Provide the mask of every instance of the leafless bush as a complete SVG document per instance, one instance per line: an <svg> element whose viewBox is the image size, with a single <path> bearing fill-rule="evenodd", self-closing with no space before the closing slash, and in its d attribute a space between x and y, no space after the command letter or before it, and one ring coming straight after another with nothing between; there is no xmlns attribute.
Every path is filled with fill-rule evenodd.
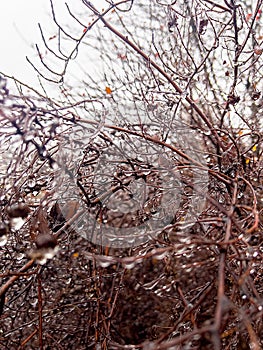
<svg viewBox="0 0 263 350"><path fill-rule="evenodd" d="M262 1L237 3L233 0L219 3L208 0L184 1L107 1L108 7L99 12L89 1L84 0L74 12L67 3L68 24L61 24L53 1L50 8L58 31L49 36L40 25L43 43L36 47L40 62L27 58L42 79L43 93L17 82L18 96L9 92L6 79L1 75L1 196L2 220L0 228L2 285L0 291L1 330L0 341L3 349L156 349L261 349L263 336L262 311L262 221L263 209L262 118L262 58L261 15ZM45 80L58 85L60 94L54 97L45 87ZM81 74L77 85L73 74Z"/></svg>

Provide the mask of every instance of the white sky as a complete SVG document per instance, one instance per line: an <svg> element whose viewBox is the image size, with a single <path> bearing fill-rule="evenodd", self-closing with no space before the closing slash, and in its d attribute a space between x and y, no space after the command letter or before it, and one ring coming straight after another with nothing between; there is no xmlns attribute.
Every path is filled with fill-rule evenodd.
<svg viewBox="0 0 263 350"><path fill-rule="evenodd" d="M24 82L32 85L37 83L36 73L26 60L25 56L35 59L37 55L35 48L36 43L41 44L42 42L38 26L38 22L47 28L51 27L51 36L53 23L51 16L50 5L50 0L10 0L8 1L0 0L0 41L1 45L0 60L0 71L15 77ZM65 0L53 0L54 5L56 6L58 18L63 20L63 10L65 11ZM83 6L81 0L68 0L67 3L72 7L73 3L75 9L81 9ZM98 7L105 6L105 1L101 0L96 0L92 3Z"/></svg>
<svg viewBox="0 0 263 350"><path fill-rule="evenodd" d="M33 75L35 75L25 58L26 55L30 56L34 54L33 48L33 44L39 41L39 33L37 25L38 21L46 20L45 14L48 2L47 0L39 0L35 1L29 0L24 1L14 0L10 0L8 1L0 1L0 40L1 44L0 67L0 71L17 77L22 80L30 81L34 79Z"/></svg>

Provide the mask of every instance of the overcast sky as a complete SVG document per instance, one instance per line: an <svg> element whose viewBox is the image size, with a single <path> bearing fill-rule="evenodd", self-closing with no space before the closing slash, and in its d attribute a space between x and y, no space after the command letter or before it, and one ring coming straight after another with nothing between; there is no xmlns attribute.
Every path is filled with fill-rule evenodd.
<svg viewBox="0 0 263 350"><path fill-rule="evenodd" d="M41 43L40 33L38 27L38 22L52 29L52 21L49 0L10 0L8 1L0 0L0 41L1 45L0 64L0 71L16 77L26 83L31 84L35 84L37 80L36 74L32 68L27 62L25 56L28 56L32 58L36 57L35 43ZM63 18L63 10L65 10L64 0L53 0L59 16ZM67 3L72 7L78 8L83 6L81 0L68 0ZM92 1L98 7L105 6L105 1L101 0Z"/></svg>
<svg viewBox="0 0 263 350"><path fill-rule="evenodd" d="M0 67L0 71L17 77L22 80L26 80L30 81L33 77L34 73L27 63L25 57L26 55L30 56L34 54L33 49L33 43L39 42L39 36L37 23L43 19L47 21L47 6L50 2L46 0L27 0L25 1L13 0L7 1L0 1L0 40L1 44Z"/></svg>

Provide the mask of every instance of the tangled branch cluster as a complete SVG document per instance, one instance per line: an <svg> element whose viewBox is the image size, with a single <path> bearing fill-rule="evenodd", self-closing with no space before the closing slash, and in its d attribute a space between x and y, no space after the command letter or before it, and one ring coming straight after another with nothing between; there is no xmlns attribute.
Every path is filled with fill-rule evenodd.
<svg viewBox="0 0 263 350"><path fill-rule="evenodd" d="M0 226L1 262L0 311L0 347L4 349L216 349L261 349L263 336L262 243L263 215L262 56L261 15L262 1L250 2L194 0L190 1L107 1L108 7L100 11L91 2L84 0L76 12L66 5L70 24L60 24L54 4L51 0L52 17L58 31L48 38L40 25L43 46L36 46L41 65L28 59L41 78L43 93L16 80L18 95L9 91L6 78L2 73L0 80L1 221ZM45 80L59 85L59 98L46 93ZM76 85L72 72L82 73L81 84Z"/></svg>

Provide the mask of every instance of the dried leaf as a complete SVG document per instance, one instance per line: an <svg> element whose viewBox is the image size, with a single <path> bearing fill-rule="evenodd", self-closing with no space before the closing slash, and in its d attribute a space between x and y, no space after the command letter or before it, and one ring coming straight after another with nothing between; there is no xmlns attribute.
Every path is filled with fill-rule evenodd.
<svg viewBox="0 0 263 350"><path fill-rule="evenodd" d="M107 86L105 89L105 90L107 94L111 94L112 92L111 88Z"/></svg>

